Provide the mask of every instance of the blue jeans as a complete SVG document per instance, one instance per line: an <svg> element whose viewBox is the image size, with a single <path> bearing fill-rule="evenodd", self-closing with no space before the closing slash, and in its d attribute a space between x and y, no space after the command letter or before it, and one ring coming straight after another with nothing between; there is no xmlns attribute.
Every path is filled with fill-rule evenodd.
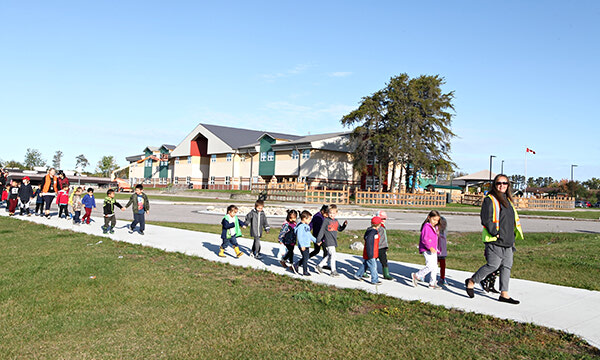
<svg viewBox="0 0 600 360"><path fill-rule="evenodd" d="M222 238L222 243L221 248L226 249L228 246L235 247L233 248L238 247L237 236L233 236L229 238Z"/></svg>
<svg viewBox="0 0 600 360"><path fill-rule="evenodd" d="M134 213L134 219L131 225L131 230L134 230L136 225L139 223L140 225L140 231L142 231L142 233L145 229L145 214L143 213Z"/></svg>
<svg viewBox="0 0 600 360"><path fill-rule="evenodd" d="M366 269L370 270L371 276L371 283L375 284L376 283L378 282L378 276L376 258L371 258L373 259L364 260L362 264L359 267L356 273L356 277L362 278L363 274L364 274Z"/></svg>

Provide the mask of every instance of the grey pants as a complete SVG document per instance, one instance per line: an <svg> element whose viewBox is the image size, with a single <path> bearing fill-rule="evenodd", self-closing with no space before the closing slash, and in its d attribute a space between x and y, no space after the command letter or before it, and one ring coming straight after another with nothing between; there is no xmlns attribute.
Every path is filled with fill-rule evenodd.
<svg viewBox="0 0 600 360"><path fill-rule="evenodd" d="M252 252L254 255L258 255L259 254L261 249L260 242L260 236L255 236L252 248Z"/></svg>
<svg viewBox="0 0 600 360"><path fill-rule="evenodd" d="M490 274L500 268L500 291L508 291L509 287L510 274L513 263L513 248L509 248L498 246L492 243L485 243L485 252L484 252L487 264L482 266L472 277L473 282L476 284L483 280Z"/></svg>

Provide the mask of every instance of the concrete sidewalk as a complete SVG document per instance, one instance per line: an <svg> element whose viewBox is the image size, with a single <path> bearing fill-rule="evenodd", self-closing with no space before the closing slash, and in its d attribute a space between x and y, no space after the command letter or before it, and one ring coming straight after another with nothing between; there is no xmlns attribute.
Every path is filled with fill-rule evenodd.
<svg viewBox="0 0 600 360"><path fill-rule="evenodd" d="M70 221L59 219L55 216L50 219L39 217L17 217L16 218L68 230L106 237L116 241L145 245L171 252L179 252L213 261L270 271L278 274L296 277L322 284L335 286L341 288L354 288L407 300L417 300L456 309L490 315L495 317L540 325L565 331L580 336L594 346L600 349L600 292L547 284L525 280L511 279L510 288L510 295L522 302L518 306L497 302L497 295L486 294L477 286L474 300L467 297L464 287L464 281L471 273L455 270L447 269L448 286L442 290L430 290L424 282L414 289L409 275L425 265L390 261L390 271L396 282L383 280L383 284L378 286L353 279L353 274L362 260L359 256L338 253L338 271L341 277L333 278L325 274L319 274L314 271L314 261L309 262L311 277L300 276L281 267L275 256L277 244L268 242L262 242L263 259L259 260L251 258L248 254L252 244L252 239L239 238L240 248L246 254L240 258L233 257L233 248L226 251L227 257L221 259L217 254L221 241L220 235L150 225L146 225L145 236L137 233L129 234L126 227L129 222L118 220L114 235L103 235L100 228L103 223L102 218L92 218L96 221L89 225L74 226ZM5 211L0 211L0 215L6 216Z"/></svg>

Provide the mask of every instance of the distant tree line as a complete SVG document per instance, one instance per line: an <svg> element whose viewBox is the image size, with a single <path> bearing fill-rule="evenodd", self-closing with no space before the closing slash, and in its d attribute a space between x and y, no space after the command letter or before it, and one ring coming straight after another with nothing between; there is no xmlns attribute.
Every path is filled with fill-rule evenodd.
<svg viewBox="0 0 600 360"><path fill-rule="evenodd" d="M91 176L101 176L108 177L112 171L119 167L115 159L112 155L102 157L98 162L94 172L89 172L85 171L89 164L89 162L83 153L75 157L76 165L76 172ZM37 167L47 167L48 163L44 158L39 150L28 148L26 151L23 162L19 162L14 160L6 161L0 160L0 167L5 168L11 168L23 170L31 170ZM59 150L55 152L52 161L52 168L61 169L63 156L63 152Z"/></svg>

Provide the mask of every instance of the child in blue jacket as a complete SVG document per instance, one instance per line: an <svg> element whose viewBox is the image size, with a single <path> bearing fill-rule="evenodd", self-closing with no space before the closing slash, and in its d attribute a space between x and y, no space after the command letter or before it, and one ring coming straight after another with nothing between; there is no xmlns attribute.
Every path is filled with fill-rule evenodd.
<svg viewBox="0 0 600 360"><path fill-rule="evenodd" d="M246 223L238 219L237 215L238 209L236 205L231 205L227 207L227 213L222 220L222 230L221 237L223 241L218 254L219 257L225 257L224 250L230 245L235 249L236 257L240 257L244 254L240 250L237 241L237 237L242 237L241 228L246 228Z"/></svg>
<svg viewBox="0 0 600 360"><path fill-rule="evenodd" d="M310 247L311 243L315 243L316 239L311 233L309 224L312 217L311 213L305 210L300 215L301 221L299 225L295 228L297 243L301 253L302 257L300 261L299 261L292 266L293 271L298 274L299 272L298 268L301 260L303 267L303 276L311 276L308 270L308 262L310 254Z"/></svg>

